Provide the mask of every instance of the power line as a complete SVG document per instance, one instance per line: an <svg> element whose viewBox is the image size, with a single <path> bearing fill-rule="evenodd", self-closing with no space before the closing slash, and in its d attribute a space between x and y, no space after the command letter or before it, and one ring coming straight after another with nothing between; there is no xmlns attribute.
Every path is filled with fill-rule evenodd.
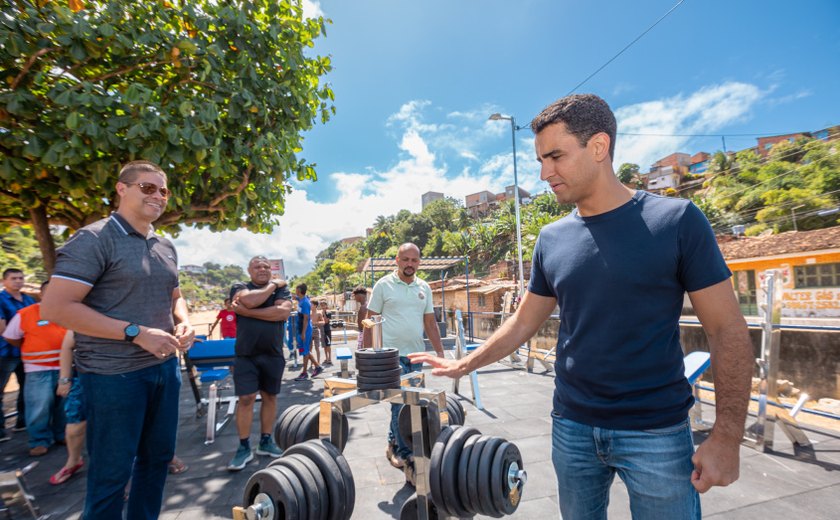
<svg viewBox="0 0 840 520"><path fill-rule="evenodd" d="M673 7L632 41L611 58L572 89L568 92L567 96L573 93L622 54L669 15L685 1L683 0L679 0Z"/></svg>

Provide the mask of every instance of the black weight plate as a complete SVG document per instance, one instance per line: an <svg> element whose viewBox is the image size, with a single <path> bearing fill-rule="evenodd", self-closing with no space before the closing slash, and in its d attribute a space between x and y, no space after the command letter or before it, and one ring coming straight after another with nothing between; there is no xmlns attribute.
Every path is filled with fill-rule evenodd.
<svg viewBox="0 0 840 520"><path fill-rule="evenodd" d="M300 454L291 454L280 459L290 459L299 461L302 465L312 477L315 483L316 492L308 497L309 501L317 504L318 513L316 519L326 518L329 510L329 496L326 482L317 465L314 461Z"/></svg>
<svg viewBox="0 0 840 520"><path fill-rule="evenodd" d="M458 399L453 396L446 394L447 406L448 411L451 409L458 417L458 421L460 421L455 424L461 424L462 426L465 422L465 412L463 407ZM450 416L454 413L450 412Z"/></svg>
<svg viewBox="0 0 840 520"><path fill-rule="evenodd" d="M274 437L275 442L279 447L284 448L286 434L288 426L288 422L291 418L293 413L299 410L303 405L291 405L284 410L275 424Z"/></svg>
<svg viewBox="0 0 840 520"><path fill-rule="evenodd" d="M283 434L281 438L282 444L278 443L279 447L284 450L294 444L294 437L297 418L306 412L307 405L297 405L299 406L289 413L289 416L284 423L285 426Z"/></svg>
<svg viewBox="0 0 840 520"><path fill-rule="evenodd" d="M450 424L464 425L463 418L458 411L456 406L452 405L450 401L447 401L446 408L448 415Z"/></svg>
<svg viewBox="0 0 840 520"><path fill-rule="evenodd" d="M329 510L329 500L327 484L316 463L307 457L293 454L287 457L294 457L299 459L310 473L315 480L318 491L320 513L318 517L320 519L325 518Z"/></svg>
<svg viewBox="0 0 840 520"><path fill-rule="evenodd" d="M356 376L357 386L360 381L363 384L384 384L386 383L400 385L400 377L399 375L388 377L371 377L358 375Z"/></svg>
<svg viewBox="0 0 840 520"><path fill-rule="evenodd" d="M357 390L363 392L374 390L394 389L400 387L399 381L394 382L380 383L369 383L365 382L357 381Z"/></svg>
<svg viewBox="0 0 840 520"><path fill-rule="evenodd" d="M312 405L306 405L290 419L285 440L286 446L281 448L284 450L291 446L300 442L299 435L301 425L311 412Z"/></svg>
<svg viewBox="0 0 840 520"><path fill-rule="evenodd" d="M457 480L456 487L462 503L467 510L474 511L468 489L467 480L469 473L469 458L474 445L481 437L481 435L473 435L468 438L464 444L458 463Z"/></svg>
<svg viewBox="0 0 840 520"><path fill-rule="evenodd" d="M401 438L404 444L412 448L413 452L413 441L411 419L411 410L409 405L403 405L400 409L398 417L398 434ZM421 423L423 430L423 434L424 438L428 439L428 413L427 408L421 406Z"/></svg>
<svg viewBox="0 0 840 520"><path fill-rule="evenodd" d="M313 403L306 408L306 414L300 422L295 437L297 441L295 444L317 438L318 436L318 420L321 416L321 403ZM315 431L315 437L310 437L309 435L311 431Z"/></svg>
<svg viewBox="0 0 840 520"><path fill-rule="evenodd" d="M304 436L299 442L307 440L319 439L319 428L320 404L315 414L307 419L302 427ZM342 454L347 442L349 434L349 423L346 415L342 414L336 410L332 408L332 422L341 421L342 443L338 448Z"/></svg>
<svg viewBox="0 0 840 520"><path fill-rule="evenodd" d="M281 472L282 468L286 468L293 473L296 478L299 485L296 489L296 494L298 498L298 502L302 509L301 520L318 520L321 514L320 507L320 491L314 478L302 463L294 456L285 456L279 458L279 463L271 467Z"/></svg>
<svg viewBox="0 0 840 520"><path fill-rule="evenodd" d="M442 428L432 448L429 463L429 477L430 491L433 501L440 511L444 508L444 504L442 496L440 475L441 477L441 460L447 441L459 426L449 427Z"/></svg>
<svg viewBox="0 0 840 520"><path fill-rule="evenodd" d="M467 492L470 502L470 510L474 513L478 512L480 508L480 503L478 497L478 476L479 462L486 445L493 437L482 435L474 444L469 457L466 481L467 483Z"/></svg>
<svg viewBox="0 0 840 520"><path fill-rule="evenodd" d="M244 496L244 508L252 505L258 494L263 493L269 496L275 508L275 517L280 518L299 518L300 514L297 499L292 485L285 475L277 473L271 468L256 471L249 479L245 487Z"/></svg>
<svg viewBox="0 0 840 520"><path fill-rule="evenodd" d="M399 520L421 520L419 514L417 500L417 496L414 495L402 504ZM430 500L428 503L429 507L428 516L428 520L438 520L441 518L434 504Z"/></svg>
<svg viewBox="0 0 840 520"><path fill-rule="evenodd" d="M357 377L368 379L388 379L386 380L398 379L402 374L402 369L400 367L383 370L358 369Z"/></svg>
<svg viewBox="0 0 840 520"><path fill-rule="evenodd" d="M384 359L399 358L399 350L392 348L385 348L379 351L376 351L372 349L357 349L354 356L358 359Z"/></svg>
<svg viewBox="0 0 840 520"><path fill-rule="evenodd" d="M395 357L391 358L385 358L381 359L373 358L359 358L355 359L355 365L357 369L359 368L364 369L369 368L374 370L400 367L399 357Z"/></svg>
<svg viewBox="0 0 840 520"><path fill-rule="evenodd" d="M457 482L458 466L461 454L464 444L469 437L481 434L476 429L468 427L461 427L451 436L447 443L441 461L441 488L444 501L446 507L441 509L449 512L454 516L461 517L470 516L470 513L465 507L460 498L457 487Z"/></svg>
<svg viewBox="0 0 840 520"><path fill-rule="evenodd" d="M336 461L323 446L319 441L307 441L290 447L285 453L289 455L300 454L309 458L316 463L326 483L329 497L330 507L326 520L345 520L347 517L345 513L346 495L342 473Z"/></svg>
<svg viewBox="0 0 840 520"><path fill-rule="evenodd" d="M265 468L269 471L286 479L290 488L288 488L287 494L290 495L286 500L287 502L296 501L299 515L301 518L308 510L308 504L305 496L302 496L301 485L296 476L288 467L274 466L270 468Z"/></svg>
<svg viewBox="0 0 840 520"><path fill-rule="evenodd" d="M487 442L479 460L478 477L478 488L479 510L476 512L487 515L494 515L494 510L493 502L491 497L490 480L492 463L497 449L506 441L502 438L498 437L493 437Z"/></svg>
<svg viewBox="0 0 840 520"><path fill-rule="evenodd" d="M512 463L516 462L520 470L525 469L520 452L515 444L508 442L504 442L497 450L491 468L491 480L490 480L492 496L494 505L501 515L511 515L516 511L524 489L520 487L519 499L514 503L510 500L510 488L507 477L509 468Z"/></svg>
<svg viewBox="0 0 840 520"><path fill-rule="evenodd" d="M318 440L321 445L329 454L337 464L342 474L346 499L345 506L345 519L350 519L354 508L355 498L355 484L350 467L345 457L339 452L337 447L330 442L325 440Z"/></svg>

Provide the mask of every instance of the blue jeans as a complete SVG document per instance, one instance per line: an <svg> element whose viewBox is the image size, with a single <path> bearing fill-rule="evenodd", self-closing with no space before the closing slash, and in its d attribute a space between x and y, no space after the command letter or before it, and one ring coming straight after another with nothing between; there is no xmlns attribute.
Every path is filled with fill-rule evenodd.
<svg viewBox="0 0 840 520"><path fill-rule="evenodd" d="M676 425L652 430L613 430L588 426L552 414L553 423L552 438L552 460L558 481L558 496L562 517L569 520L587 519L606 520L610 488L616 472L625 483L629 494L632 518L636 520L669 518L677 520L701 518L700 498L690 481L693 466L691 459L694 450L691 430L687 419Z"/></svg>
<svg viewBox="0 0 840 520"><path fill-rule="evenodd" d="M124 489L131 477L132 483L127 509L126 520L155 519L159 516L168 466L174 455L177 429L179 394L181 383L178 361L174 357L162 364L118 375L106 375L83 373L79 375L86 403L87 427L87 446L89 461L86 497L83 518L90 520L121 520L124 503Z"/></svg>
<svg viewBox="0 0 840 520"><path fill-rule="evenodd" d="M18 416L16 422L19 425L25 423L25 406L23 393L25 388L25 375L23 369L23 365L20 357L0 357L0 432L5 432L5 415L2 410L2 405L4 390L10 378L12 373L15 373L18 379L19 387L17 402L17 408Z"/></svg>
<svg viewBox="0 0 840 520"><path fill-rule="evenodd" d="M399 428L398 423L399 413L403 405L399 404L391 403L391 418L388 436L388 442L397 445L396 453L399 457L406 459L413 454L410 444L406 444L398 433ZM400 356L399 358L402 374L406 374L412 372L422 370L422 363L418 364L412 364L408 357Z"/></svg>
<svg viewBox="0 0 840 520"><path fill-rule="evenodd" d="M24 390L26 424L30 448L41 446L50 447L55 441L63 441L65 437L65 428L64 399L55 394L59 376L59 369L26 373L27 383Z"/></svg>

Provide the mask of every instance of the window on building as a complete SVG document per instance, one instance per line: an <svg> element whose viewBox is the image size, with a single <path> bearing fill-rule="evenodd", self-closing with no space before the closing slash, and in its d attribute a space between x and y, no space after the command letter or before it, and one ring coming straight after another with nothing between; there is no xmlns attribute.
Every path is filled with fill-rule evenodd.
<svg viewBox="0 0 840 520"><path fill-rule="evenodd" d="M753 270L733 271L733 281L736 294L742 313L747 316L753 316L758 314L756 294L755 271Z"/></svg>
<svg viewBox="0 0 840 520"><path fill-rule="evenodd" d="M478 298L478 303L479 307L485 307L486 305L486 296L484 295L479 295Z"/></svg>
<svg viewBox="0 0 840 520"><path fill-rule="evenodd" d="M831 263L829 264L818 264L802 266L797 266L794 268L795 276L795 288L840 287L840 263Z"/></svg>

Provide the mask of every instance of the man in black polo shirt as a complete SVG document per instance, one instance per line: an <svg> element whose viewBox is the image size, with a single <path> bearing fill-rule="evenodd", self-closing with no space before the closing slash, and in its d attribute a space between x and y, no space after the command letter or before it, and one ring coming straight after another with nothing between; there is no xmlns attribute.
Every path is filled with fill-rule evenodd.
<svg viewBox="0 0 840 520"><path fill-rule="evenodd" d="M283 454L271 436L276 417L277 395L280 390L285 364L282 348L284 325L292 309L291 295L284 280L272 277L269 260L262 255L250 259L248 270L251 279L250 283L237 283L230 289L231 308L237 315L234 374L235 392L239 399L236 415L240 444L234 457L228 466L230 471L240 471L254 458L250 445L250 432L253 419L253 408L258 390L262 400L260 414L261 436L256 453L276 458Z"/></svg>
<svg viewBox="0 0 840 520"><path fill-rule="evenodd" d="M84 518L102 520L123 519L125 486L131 477L132 484L127 506L127 519L156 519L160 512L165 481L175 449L181 379L176 351L189 349L195 337L179 287L176 250L170 241L156 234L152 225L164 211L169 195L166 175L159 166L147 161L133 161L122 167L116 187L120 202L117 213L78 230L57 253L57 261L50 287L41 305L41 317L75 331L76 348L74 358L87 406L87 446L89 461Z"/></svg>

